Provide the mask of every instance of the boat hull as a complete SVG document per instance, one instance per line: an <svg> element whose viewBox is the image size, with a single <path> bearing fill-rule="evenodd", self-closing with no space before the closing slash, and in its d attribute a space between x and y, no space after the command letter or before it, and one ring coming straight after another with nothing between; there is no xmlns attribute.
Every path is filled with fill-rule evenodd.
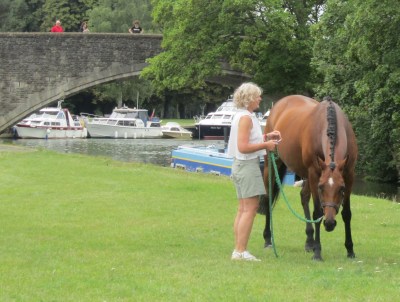
<svg viewBox="0 0 400 302"><path fill-rule="evenodd" d="M230 176L233 162L233 158L226 155L225 149L218 149L211 146L207 147L201 146L189 147L181 146L171 152L171 168L181 169L190 172L198 172L207 173L215 175L221 175ZM288 170L281 184L294 185L295 181L295 174ZM264 159L260 158L260 169L262 173L264 169Z"/></svg>
<svg viewBox="0 0 400 302"><path fill-rule="evenodd" d="M47 139L54 139L61 138L59 139L68 138L87 138L87 132L86 128L52 128L42 127L20 126L15 126L18 137L23 138Z"/></svg>
<svg viewBox="0 0 400 302"><path fill-rule="evenodd" d="M180 132L164 131L163 129L162 134L163 132L163 138L183 139L191 139L192 137L192 133L190 132L188 133L184 132Z"/></svg>
<svg viewBox="0 0 400 302"><path fill-rule="evenodd" d="M132 139L147 138L162 138L163 134L160 127L127 127L110 125L102 124L95 124L87 123L86 126L88 131L88 135L92 138L128 138Z"/></svg>

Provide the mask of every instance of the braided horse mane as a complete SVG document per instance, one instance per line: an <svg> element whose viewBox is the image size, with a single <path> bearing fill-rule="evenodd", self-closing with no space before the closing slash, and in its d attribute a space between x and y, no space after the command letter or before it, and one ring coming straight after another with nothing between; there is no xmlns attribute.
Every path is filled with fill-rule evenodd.
<svg viewBox="0 0 400 302"><path fill-rule="evenodd" d="M331 162L329 166L332 171L335 169L336 165L334 161L334 157L335 149L337 134L337 119L335 106L333 102L331 97L327 96L323 100L328 102L327 113L327 119L328 123L327 130L327 135L329 139L330 143L330 152Z"/></svg>

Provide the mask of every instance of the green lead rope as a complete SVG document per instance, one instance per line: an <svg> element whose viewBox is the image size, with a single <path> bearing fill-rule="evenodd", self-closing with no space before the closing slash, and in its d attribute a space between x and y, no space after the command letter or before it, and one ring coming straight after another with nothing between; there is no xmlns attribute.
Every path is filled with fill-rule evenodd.
<svg viewBox="0 0 400 302"><path fill-rule="evenodd" d="M282 184L279 177L278 171L275 160L275 156L273 152L268 152L268 170L269 176L268 174L269 182L269 192L272 192L272 180L271 173L272 169L271 164L273 165L275 173L275 178L278 185L280 191L287 206L294 216L301 220L302 221L308 223L317 223L321 221L323 217L323 216L315 220L310 220L305 218L297 213L291 206L287 199L282 187ZM278 255L276 249L273 232L272 213L272 194L268 194L269 196L270 223L271 235L271 240L275 256L278 257Z"/></svg>

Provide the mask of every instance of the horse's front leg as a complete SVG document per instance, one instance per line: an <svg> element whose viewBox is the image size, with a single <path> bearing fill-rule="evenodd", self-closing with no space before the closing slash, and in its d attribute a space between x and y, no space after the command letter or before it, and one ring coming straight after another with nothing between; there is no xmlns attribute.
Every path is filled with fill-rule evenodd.
<svg viewBox="0 0 400 302"><path fill-rule="evenodd" d="M309 187L309 182L306 180L304 180L300 194L301 198L302 207L303 207L304 214L307 220L310 220L311 218L309 206L309 203L311 195ZM311 223L307 222L306 223L306 230L305 228L306 235L305 252L309 252L313 251L314 247L314 229Z"/></svg>
<svg viewBox="0 0 400 302"><path fill-rule="evenodd" d="M322 261L321 251L322 249L320 239L320 233L321 219L319 222L315 223L315 234L314 247L313 252L314 250L313 260ZM319 199L318 201L317 200L318 204L314 202L314 204L313 219L316 220L322 216L323 215L323 211L321 207L319 205Z"/></svg>
<svg viewBox="0 0 400 302"><path fill-rule="evenodd" d="M352 215L350 205L350 198L348 197L349 198L345 198L343 205L343 209L341 213L342 214L342 218L344 222L345 230L345 246L347 250L347 257L350 258L355 258L355 254L353 248L353 244L351 230L351 221Z"/></svg>

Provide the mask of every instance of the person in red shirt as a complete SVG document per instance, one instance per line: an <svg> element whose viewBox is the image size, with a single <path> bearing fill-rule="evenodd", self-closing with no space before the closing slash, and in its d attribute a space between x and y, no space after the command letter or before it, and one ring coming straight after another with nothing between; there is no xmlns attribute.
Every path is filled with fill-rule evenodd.
<svg viewBox="0 0 400 302"><path fill-rule="evenodd" d="M62 32L64 31L61 25L61 21L59 20L57 20L55 25L51 28L51 32Z"/></svg>

